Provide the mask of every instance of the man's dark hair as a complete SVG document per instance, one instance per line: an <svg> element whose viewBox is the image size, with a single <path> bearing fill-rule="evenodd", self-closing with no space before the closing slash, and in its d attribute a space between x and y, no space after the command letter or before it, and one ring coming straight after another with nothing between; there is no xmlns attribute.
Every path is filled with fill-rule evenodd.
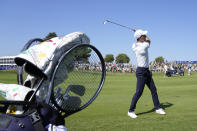
<svg viewBox="0 0 197 131"><path fill-rule="evenodd" d="M147 35L141 35L137 40L137 41L141 41L140 40L143 36L145 40L146 36Z"/></svg>

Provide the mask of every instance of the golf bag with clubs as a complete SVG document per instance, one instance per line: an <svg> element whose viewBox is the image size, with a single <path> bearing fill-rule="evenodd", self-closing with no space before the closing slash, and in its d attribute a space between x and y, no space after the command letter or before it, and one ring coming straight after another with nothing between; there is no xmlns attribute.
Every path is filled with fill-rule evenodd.
<svg viewBox="0 0 197 131"><path fill-rule="evenodd" d="M83 33L79 32L75 32L65 36L53 38L44 42L42 39L34 39L29 41L24 47L21 53L15 57L15 62L18 66L18 70L17 74L18 84L6 84L0 83L0 95L6 100L0 100L0 112L2 113L0 116L0 131L43 131L48 129L51 130L55 124L55 126L63 129L65 124L64 118L85 108L93 102L99 93L104 83L105 73L105 64L102 56L98 50L94 46L90 45L90 39Z"/></svg>

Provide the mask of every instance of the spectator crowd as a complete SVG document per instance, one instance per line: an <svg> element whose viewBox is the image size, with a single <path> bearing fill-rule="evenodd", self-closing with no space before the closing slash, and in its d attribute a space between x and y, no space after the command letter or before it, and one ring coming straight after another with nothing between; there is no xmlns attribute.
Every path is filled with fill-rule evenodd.
<svg viewBox="0 0 197 131"><path fill-rule="evenodd" d="M175 61L171 62L167 62L161 63L151 62L149 66L149 67L152 72L165 72L165 69L167 65L167 69L172 70L177 70L177 69L181 70L186 71L190 69L192 71L197 71L197 62L195 63L189 63L191 62L185 63L179 63ZM131 64L126 63L120 64L106 63L106 70L109 72L129 72L131 73L135 72L136 68L136 66Z"/></svg>

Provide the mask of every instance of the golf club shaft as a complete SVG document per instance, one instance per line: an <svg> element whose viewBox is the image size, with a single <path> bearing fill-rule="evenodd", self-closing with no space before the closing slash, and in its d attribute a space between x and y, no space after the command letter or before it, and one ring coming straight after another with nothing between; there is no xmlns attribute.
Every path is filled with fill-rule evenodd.
<svg viewBox="0 0 197 131"><path fill-rule="evenodd" d="M133 31L135 30L131 28L117 23L107 20L106 21L119 26L126 28L130 30L134 30Z"/></svg>

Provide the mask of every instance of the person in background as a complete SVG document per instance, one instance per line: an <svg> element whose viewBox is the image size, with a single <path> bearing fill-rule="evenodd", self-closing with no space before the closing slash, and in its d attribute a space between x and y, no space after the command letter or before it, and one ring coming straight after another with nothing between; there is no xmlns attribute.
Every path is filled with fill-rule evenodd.
<svg viewBox="0 0 197 131"><path fill-rule="evenodd" d="M192 75L191 74L191 61L189 61L188 66L188 76Z"/></svg>
<svg viewBox="0 0 197 131"><path fill-rule="evenodd" d="M168 69L168 65L166 63L164 66L164 78L166 76Z"/></svg>

